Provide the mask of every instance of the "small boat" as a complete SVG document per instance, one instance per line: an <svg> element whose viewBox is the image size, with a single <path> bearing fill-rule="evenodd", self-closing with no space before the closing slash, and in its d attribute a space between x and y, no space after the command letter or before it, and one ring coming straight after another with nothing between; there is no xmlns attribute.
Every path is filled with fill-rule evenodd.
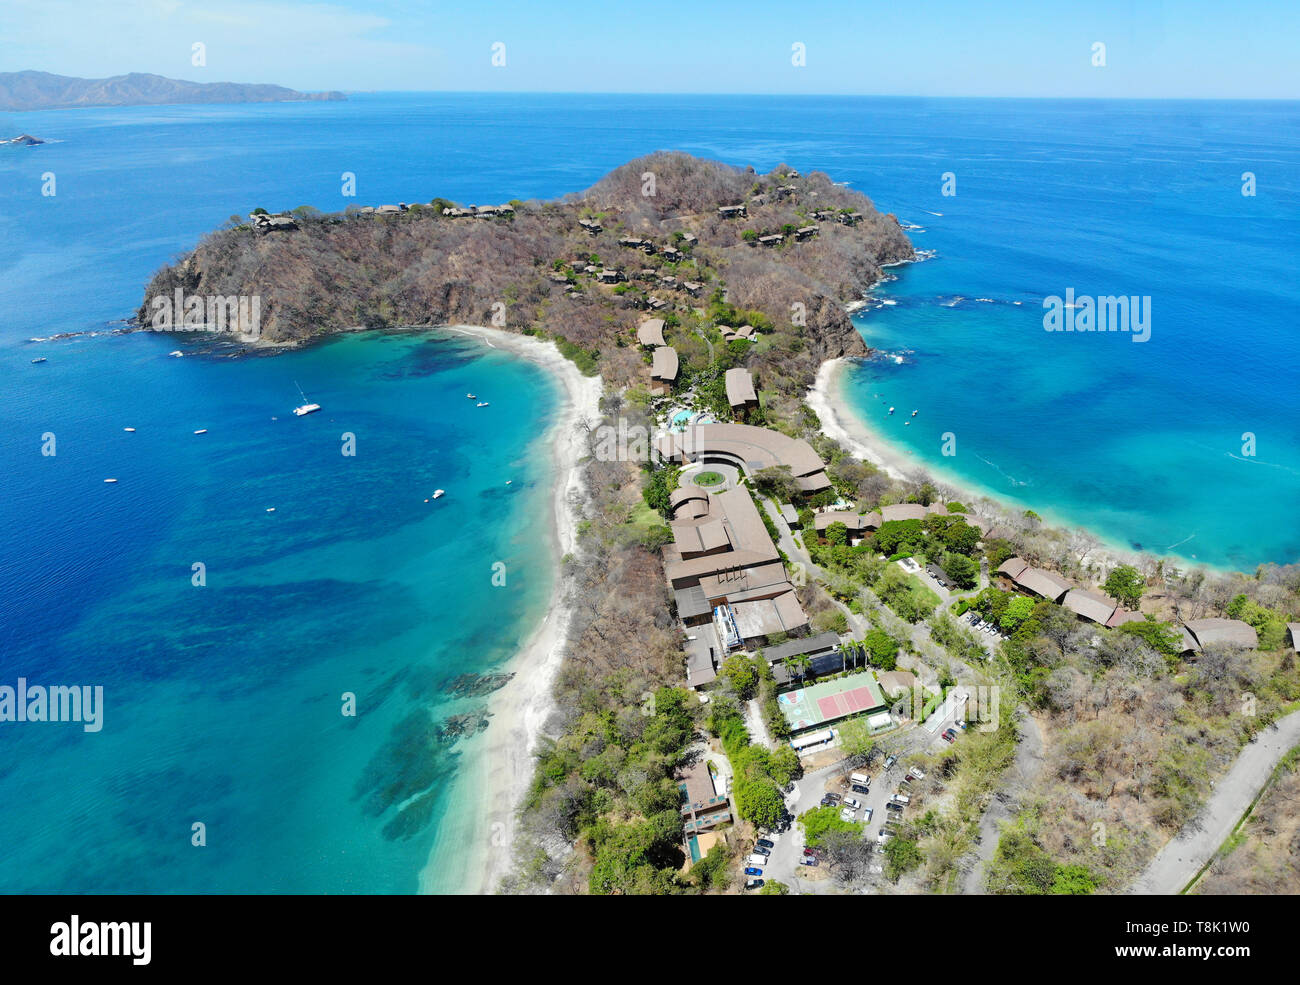
<svg viewBox="0 0 1300 985"><path fill-rule="evenodd" d="M107 478L102 481L108 484L113 484L118 482L118 479L114 478Z"/></svg>
<svg viewBox="0 0 1300 985"><path fill-rule="evenodd" d="M37 364L44 363L47 361L46 357L39 357L31 360L31 364Z"/></svg>
<svg viewBox="0 0 1300 985"><path fill-rule="evenodd" d="M895 411L895 407L891 406L888 412L891 416Z"/></svg>
<svg viewBox="0 0 1300 985"><path fill-rule="evenodd" d="M272 513L276 511L276 508L273 507L265 509L267 513Z"/></svg>
<svg viewBox="0 0 1300 985"><path fill-rule="evenodd" d="M435 500L445 495L445 491L441 489L437 489L434 493L432 497Z"/></svg>
<svg viewBox="0 0 1300 985"><path fill-rule="evenodd" d="M125 427L123 430L128 433L134 433L137 429L133 427Z"/></svg>
<svg viewBox="0 0 1300 985"><path fill-rule="evenodd" d="M175 357L179 358L183 356L183 353L179 350L175 350L167 354L171 357Z"/></svg>
<svg viewBox="0 0 1300 985"><path fill-rule="evenodd" d="M916 417L919 411L915 410L914 410L911 415L912 417Z"/></svg>
<svg viewBox="0 0 1300 985"><path fill-rule="evenodd" d="M508 485L512 484L512 480L507 480L506 483Z"/></svg>
<svg viewBox="0 0 1300 985"><path fill-rule="evenodd" d="M208 429L199 429L194 431L193 434L198 435L206 434Z"/></svg>
<svg viewBox="0 0 1300 985"><path fill-rule="evenodd" d="M480 408L490 406L489 402L485 401L477 402L476 406Z"/></svg>
<svg viewBox="0 0 1300 985"><path fill-rule="evenodd" d="M309 403L302 390L295 380L295 385L298 387L303 403L293 409L293 413L297 416L301 417L320 410L322 405L314 403Z"/></svg>
<svg viewBox="0 0 1300 985"><path fill-rule="evenodd" d="M467 393L466 396L467 398L472 400L477 399L475 394L471 393Z"/></svg>

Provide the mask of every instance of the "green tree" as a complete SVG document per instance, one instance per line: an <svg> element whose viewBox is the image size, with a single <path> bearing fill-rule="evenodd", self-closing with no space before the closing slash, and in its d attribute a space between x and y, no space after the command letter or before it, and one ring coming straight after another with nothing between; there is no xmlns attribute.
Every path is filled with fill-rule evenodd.
<svg viewBox="0 0 1300 985"><path fill-rule="evenodd" d="M722 673L730 682L739 697L743 700L749 700L753 695L758 682L758 673L753 662L747 657L739 654L735 654L726 658L722 666Z"/></svg>
<svg viewBox="0 0 1300 985"><path fill-rule="evenodd" d="M1013 631L1021 625L1032 613L1034 606L1034 601L1028 597L1016 595L1010 598L1007 602L1005 608L999 620L999 626L1009 631Z"/></svg>
<svg viewBox="0 0 1300 985"><path fill-rule="evenodd" d="M1098 887L1094 874L1085 866L1077 865L1058 865L1054 877L1050 892L1059 895L1089 895Z"/></svg>
<svg viewBox="0 0 1300 985"><path fill-rule="evenodd" d="M1115 568L1109 575L1104 584L1105 591L1128 608L1135 610L1145 589L1142 577L1134 567L1125 563Z"/></svg>
<svg viewBox="0 0 1300 985"><path fill-rule="evenodd" d="M978 583L979 573L979 564L974 560L966 555L954 552L950 552L944 556L941 566L944 571L954 582L960 588L967 589L975 587Z"/></svg>
<svg viewBox="0 0 1300 985"><path fill-rule="evenodd" d="M759 895L789 895L789 889L787 885L781 882L774 880L765 880L763 887L759 890Z"/></svg>
<svg viewBox="0 0 1300 985"><path fill-rule="evenodd" d="M758 826L772 828L779 826L786 814L784 801L780 791L772 780L764 777L756 779L738 782L735 789L737 812L742 817Z"/></svg>
<svg viewBox="0 0 1300 985"><path fill-rule="evenodd" d="M885 877L895 883L903 874L920 866L924 860L917 841L907 838L895 837L888 840L884 846L885 864Z"/></svg>

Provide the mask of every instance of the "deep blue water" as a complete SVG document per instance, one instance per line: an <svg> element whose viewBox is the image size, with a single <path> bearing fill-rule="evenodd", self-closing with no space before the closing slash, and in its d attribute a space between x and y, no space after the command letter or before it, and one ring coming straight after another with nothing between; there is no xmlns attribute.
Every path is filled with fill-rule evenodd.
<svg viewBox="0 0 1300 985"><path fill-rule="evenodd" d="M1194 553L1204 560L1294 560L1297 447L1293 306L1297 192L1296 107L1288 104L1173 104L810 98L451 95L383 94L337 103L81 110L0 115L0 132L30 132L56 142L0 152L0 455L0 685L16 678L106 686L106 728L93 736L66 726L0 726L0 889L412 891L454 803L459 745L429 746L423 723L475 704L448 702L439 689L453 674L499 667L534 626L551 586L545 525L550 474L541 435L556 396L540 372L466 339L432 334L353 336L304 352L260 359L166 358L174 338L111 334L38 344L24 341L61 332L107 332L134 310L149 274L234 213L445 198L483 202L575 192L633 156L671 147L767 170L779 162L827 171L925 230L914 241L940 255L881 288L899 304L869 313L861 328L873 345L911 352L904 364L870 363L853 384L860 411L874 423L874 392L921 415L886 435L965 479L1121 540ZM1072 286L1080 293L1150 294L1155 302L1152 342L1043 333L1040 298ZM428 815L395 828L396 802L421 789L435 792ZM442 887L456 886L455 845L439 846ZM326 411L294 420L298 383ZM338 714L340 693L355 691L363 714L351 721ZM936 435L956 431L959 456L941 459ZM1258 458L1239 462L1242 431L1257 433ZM506 589L491 587L490 564L502 559L511 571ZM1239 195L1241 171L1259 174L1258 197ZM208 848L189 847L192 822L208 824ZM940 197L942 172L958 174L958 197ZM463 399L469 389L491 398L490 416ZM340 455L341 432L357 434L357 457ZM207 587L190 585L192 562L207 564ZM343 172L356 174L357 198L341 197ZM43 433L56 435L57 456L40 455ZM422 502L435 486L452 491L435 505ZM45 173L54 173L57 195L41 195Z"/></svg>

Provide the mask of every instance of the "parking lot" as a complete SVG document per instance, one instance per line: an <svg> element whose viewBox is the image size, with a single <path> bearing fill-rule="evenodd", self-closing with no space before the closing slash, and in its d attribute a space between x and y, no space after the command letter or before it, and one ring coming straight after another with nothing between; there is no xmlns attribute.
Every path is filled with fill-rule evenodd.
<svg viewBox="0 0 1300 985"><path fill-rule="evenodd" d="M787 796L787 806L792 818L819 806L827 792L853 797L871 811L871 820L865 824L865 835L874 845L879 831L886 820L899 815L885 807L886 803L897 790L906 771L898 762L887 772L884 768L884 757L876 757L871 766L851 769L842 762L807 774L795 783L794 788ZM802 828L792 819L789 829L768 838L775 843L761 879L781 881L797 893L822 893L838 890L823 866L803 866L799 861L805 848ZM848 776L854 772L864 773L871 781L866 795L849 790ZM861 822L865 811L855 810L855 820Z"/></svg>

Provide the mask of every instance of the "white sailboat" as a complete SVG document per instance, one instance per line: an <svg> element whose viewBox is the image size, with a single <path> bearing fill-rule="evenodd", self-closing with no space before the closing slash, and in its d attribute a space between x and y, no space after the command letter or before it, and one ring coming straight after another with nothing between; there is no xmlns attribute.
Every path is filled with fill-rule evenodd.
<svg viewBox="0 0 1300 985"><path fill-rule="evenodd" d="M309 403L301 388L295 381L295 385L298 387L303 403L293 409L294 415L301 417L322 409L320 404L313 403Z"/></svg>

